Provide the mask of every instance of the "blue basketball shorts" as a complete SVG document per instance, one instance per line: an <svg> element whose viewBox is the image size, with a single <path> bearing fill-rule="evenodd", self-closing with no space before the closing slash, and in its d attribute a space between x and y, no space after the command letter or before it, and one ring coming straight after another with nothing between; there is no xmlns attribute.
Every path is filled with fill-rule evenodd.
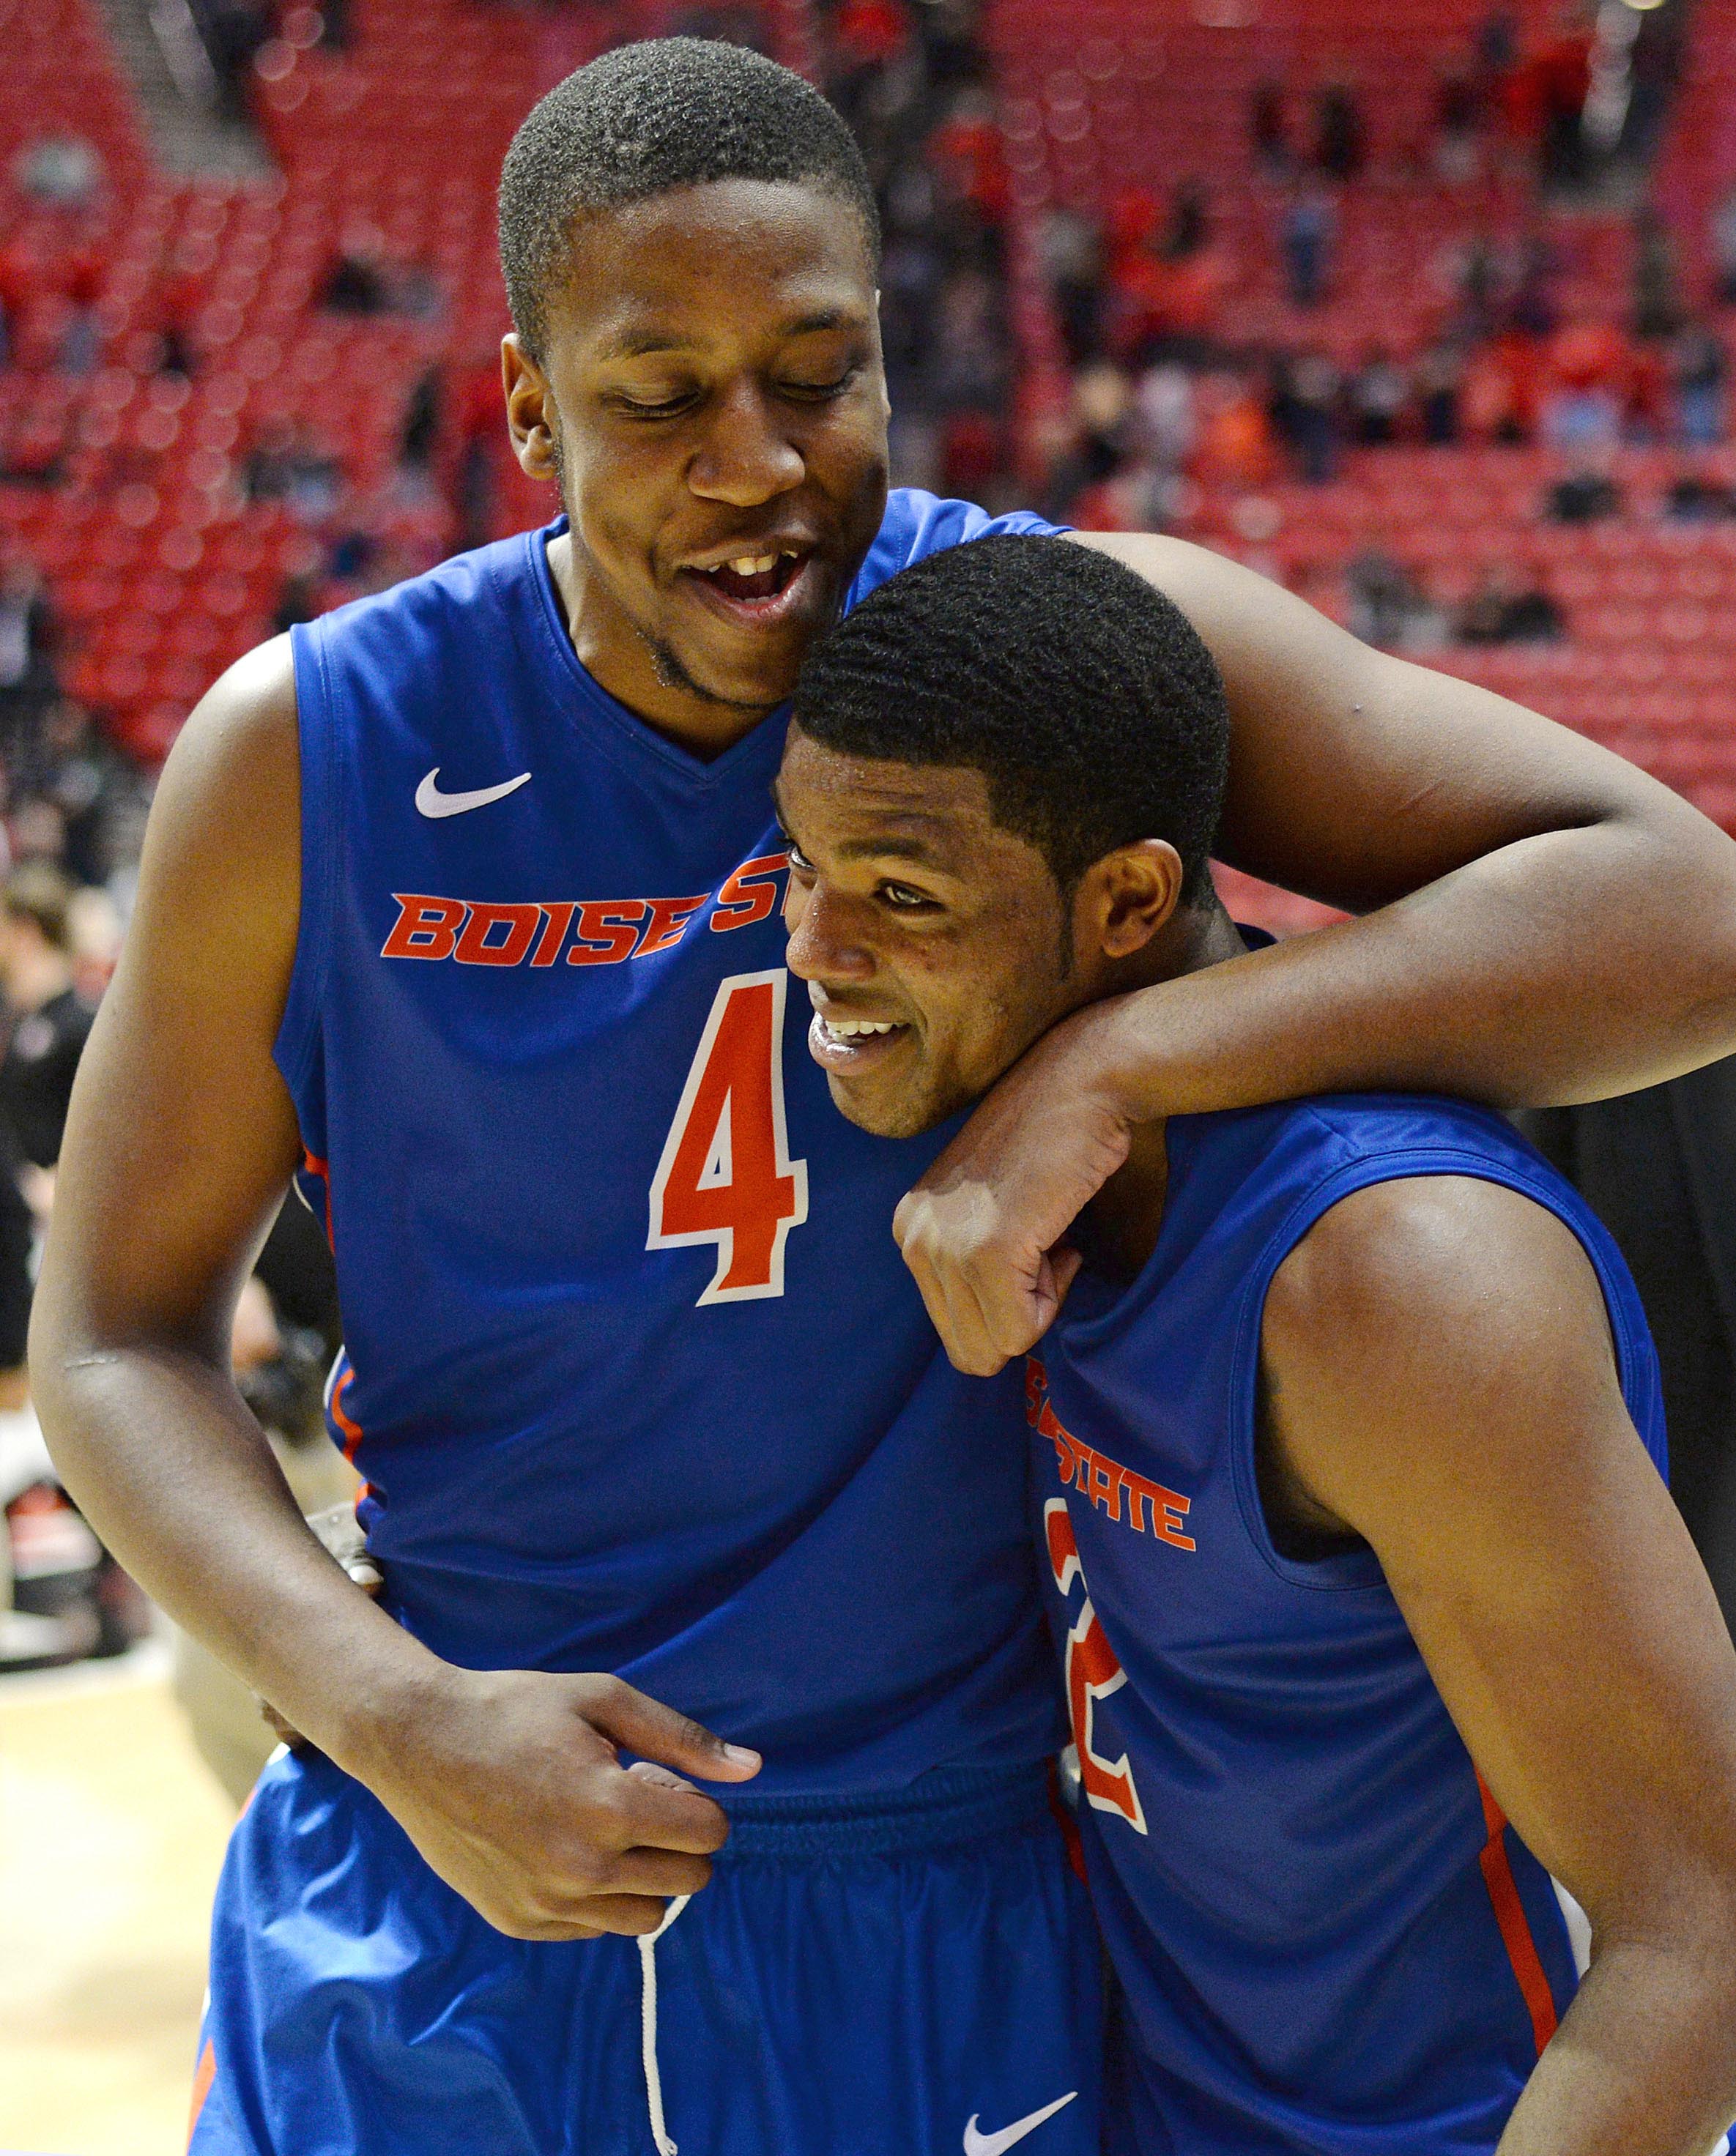
<svg viewBox="0 0 1736 2156"><path fill-rule="evenodd" d="M377 1799L327 1760L313 1755L270 1766L231 1841L213 1911L210 2002L200 2042L191 2156L1098 2156L1102 2037L1101 1953L1084 1889L1072 1871L1040 1768L948 1770L896 1794L849 1800L730 1797L732 1833L708 1887L673 1911L655 1943L620 1938L554 1944L506 1938L434 1875Z"/></svg>

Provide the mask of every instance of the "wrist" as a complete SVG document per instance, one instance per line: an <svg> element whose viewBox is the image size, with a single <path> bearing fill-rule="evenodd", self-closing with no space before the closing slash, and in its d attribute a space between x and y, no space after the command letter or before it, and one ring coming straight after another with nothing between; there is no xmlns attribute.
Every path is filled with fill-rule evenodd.
<svg viewBox="0 0 1736 2156"><path fill-rule="evenodd" d="M317 1748L377 1794L412 1761L430 1732L445 1722L454 1682L463 1674L435 1656L383 1613L369 1610L366 1642L350 1642L334 1684L329 1663L322 1675L318 1697L291 1718Z"/></svg>
<svg viewBox="0 0 1736 2156"><path fill-rule="evenodd" d="M1146 989L1104 998L1078 1009L1051 1030L1047 1039L1060 1066L1055 1076L1071 1091L1091 1099L1116 1122L1130 1127L1162 1114L1162 1057L1147 1024L1147 998L1157 991Z"/></svg>

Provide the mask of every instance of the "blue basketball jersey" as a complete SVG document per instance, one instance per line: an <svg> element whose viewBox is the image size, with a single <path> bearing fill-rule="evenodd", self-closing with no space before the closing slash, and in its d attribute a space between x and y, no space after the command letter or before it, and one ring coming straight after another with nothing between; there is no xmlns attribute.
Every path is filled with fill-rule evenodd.
<svg viewBox="0 0 1736 2156"><path fill-rule="evenodd" d="M857 1132L835 1111L804 1044L809 1010L783 972L783 845L768 801L785 728L774 716L709 763L662 738L603 691L576 658L547 561L555 526L482 549L293 632L301 748L303 881L299 947L277 1050L308 1153L300 1186L332 1237L347 1347L327 1396L332 1431L367 1481L362 1514L397 1617L436 1653L465 1666L609 1671L767 1757L757 1792L818 1794L897 1787L933 1768L1032 1760L1058 1742L1052 1671L1023 1515L1023 1467L1007 1437L1017 1393L952 1371L890 1235L892 1209L948 1135L895 1144ZM899 491L850 596L939 547L992 532L1054 527Z"/></svg>
<svg viewBox="0 0 1736 2156"><path fill-rule="evenodd" d="M1027 1374L1037 1533L1088 1798L1081 1812L1094 1901L1119 1980L1127 2035L1114 2147L1177 2156L1487 2156L1577 1984L1577 1912L1502 1818L1452 1723L1371 1551L1297 1562L1273 1547L1256 1484L1255 1439L1261 1312L1276 1267L1329 1207L1363 1186L1417 1175L1472 1176L1513 1188L1560 1217L1583 1244L1603 1287L1627 1408L1661 1472L1666 1453L1656 1362L1634 1286L1610 1239L1575 1195L1503 1122L1479 1109L1428 1099L1358 1096L1172 1120L1168 1127L1169 1183L1158 1245L1131 1288L1083 1272Z"/></svg>

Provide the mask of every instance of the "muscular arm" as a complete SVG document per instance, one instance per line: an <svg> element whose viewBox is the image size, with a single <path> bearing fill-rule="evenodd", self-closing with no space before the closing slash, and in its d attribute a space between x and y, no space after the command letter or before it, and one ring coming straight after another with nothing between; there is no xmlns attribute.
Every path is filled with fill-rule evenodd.
<svg viewBox="0 0 1736 2156"><path fill-rule="evenodd" d="M1511 2118L1500 2156L1705 2156L1736 2112L1736 1659L1705 1575L1621 1402L1599 1285L1580 1246L1557 1219L1513 1192L1461 1178L1423 1178L1360 1192L1329 1212L1280 1269L1268 1300L1262 1345L1272 1463L1309 1522L1352 1527L1372 1545L1441 1692L1487 1784L1527 1845L1585 1908L1593 1926L1593 1966Z"/></svg>
<svg viewBox="0 0 1736 2156"><path fill-rule="evenodd" d="M135 919L75 1083L31 1337L32 1384L58 1468L104 1539L157 1600L300 1730L383 1797L437 1870L502 1928L541 1938L648 1929L663 1913L656 1896L700 1887L726 1824L709 1799L618 1768L613 1740L709 1779L739 1779L755 1763L611 1679L461 1672L437 1660L372 1604L311 1535L229 1374L229 1332L235 1299L300 1155L295 1109L270 1055L293 965L300 903L299 771L294 686L286 643L255 651L219 682L189 721L165 769L150 821Z"/></svg>
<svg viewBox="0 0 1736 2156"><path fill-rule="evenodd" d="M1614 754L1487 690L1370 649L1271 581L1186 542L1153 536L1087 536L1174 599L1210 649L1224 678L1232 721L1230 781L1219 851L1236 867L1368 917L1148 993L1153 1036L1162 1023L1162 1055L1127 1009L1130 1106L1141 1106L1139 1065L1149 1063L1168 1112L1236 1106L1313 1091L1379 1088L1446 1091L1501 1105L1543 1105L1597 1098L1668 1078L1736 1049L1736 845L1680 798Z"/></svg>
<svg viewBox="0 0 1736 2156"><path fill-rule="evenodd" d="M1168 1114L1231 1108L1319 1091L1427 1089L1504 1105L1565 1104L1659 1081L1736 1050L1736 844L1686 803L1622 759L1489 692L1369 649L1276 584L1198 547L1155 536L1078 535L1146 577L1184 610L1212 652L1225 680L1232 724L1230 788L1219 850L1233 865L1365 917L1082 1010L1054 1030L1006 1075L901 1209L896 1233L950 1355L962 1368L986 1374L1030 1346L1050 1322L1070 1273L1047 1255L1125 1153L1131 1126Z"/></svg>

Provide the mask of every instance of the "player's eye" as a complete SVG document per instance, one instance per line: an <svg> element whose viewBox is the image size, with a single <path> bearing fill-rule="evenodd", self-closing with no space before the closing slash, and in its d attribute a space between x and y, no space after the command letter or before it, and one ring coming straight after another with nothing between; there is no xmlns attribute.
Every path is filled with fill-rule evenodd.
<svg viewBox="0 0 1736 2156"><path fill-rule="evenodd" d="M794 872L806 875L812 875L814 872L813 865L801 851L793 840L788 840L786 834L789 866Z"/></svg>
<svg viewBox="0 0 1736 2156"><path fill-rule="evenodd" d="M824 401L840 395L854 383L861 370L854 364L835 378L823 382L786 381L779 385L781 393L786 396L803 401Z"/></svg>
<svg viewBox="0 0 1736 2156"><path fill-rule="evenodd" d="M882 884L879 894L883 902L891 908L902 911L914 911L932 909L937 903L923 893L900 883L890 882Z"/></svg>
<svg viewBox="0 0 1736 2156"><path fill-rule="evenodd" d="M662 398L618 393L614 400L618 408L632 418L656 418L673 416L688 408L694 401L696 392L681 391Z"/></svg>

